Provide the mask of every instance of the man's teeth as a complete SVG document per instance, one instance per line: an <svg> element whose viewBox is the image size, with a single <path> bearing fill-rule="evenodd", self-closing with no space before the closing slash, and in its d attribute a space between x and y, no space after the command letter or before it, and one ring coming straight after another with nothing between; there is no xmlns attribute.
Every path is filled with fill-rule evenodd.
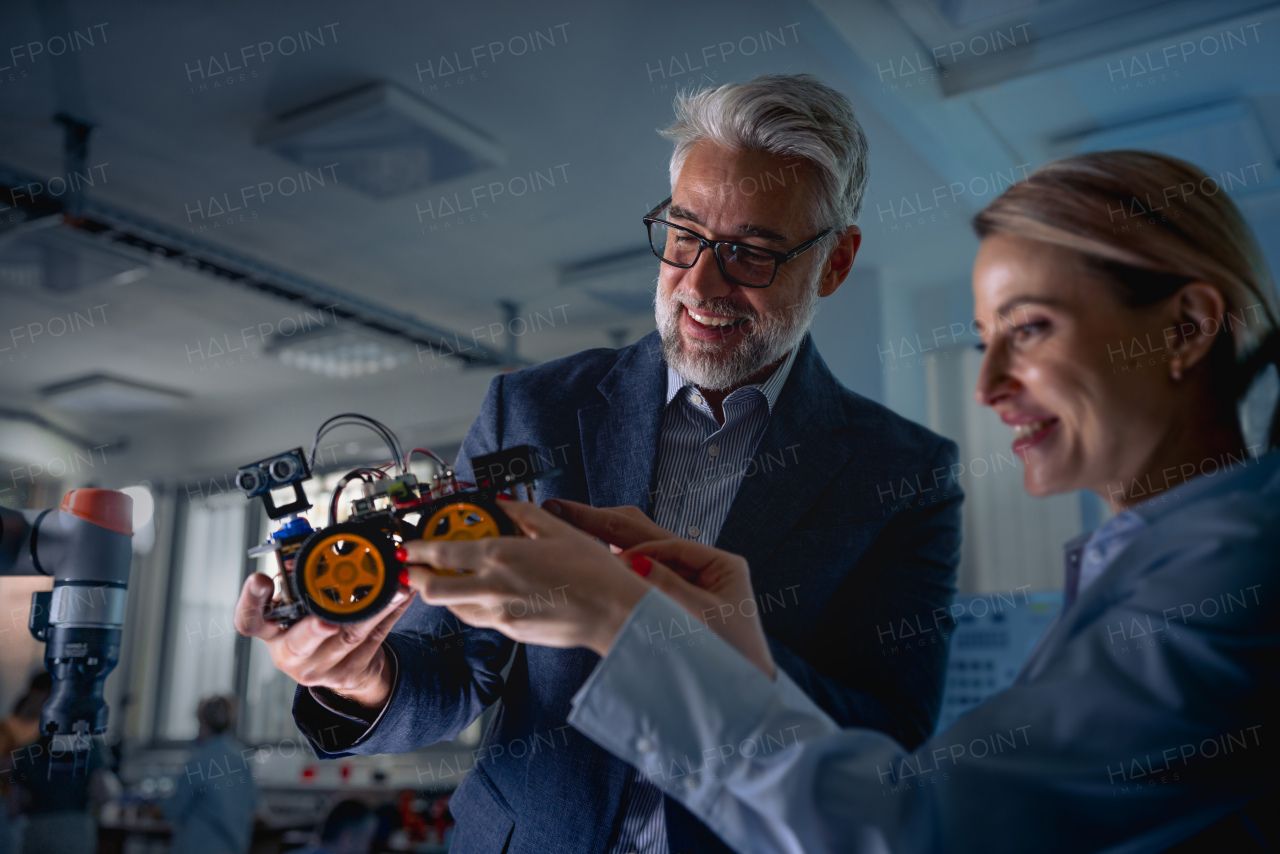
<svg viewBox="0 0 1280 854"><path fill-rule="evenodd" d="M1046 420L1013 425L1013 429L1016 439L1026 438L1035 434L1048 427L1051 422Z"/></svg>
<svg viewBox="0 0 1280 854"><path fill-rule="evenodd" d="M691 310L686 308L690 316L696 321L704 325L718 327L731 326L741 322L742 318L729 318L709 317L701 315Z"/></svg>

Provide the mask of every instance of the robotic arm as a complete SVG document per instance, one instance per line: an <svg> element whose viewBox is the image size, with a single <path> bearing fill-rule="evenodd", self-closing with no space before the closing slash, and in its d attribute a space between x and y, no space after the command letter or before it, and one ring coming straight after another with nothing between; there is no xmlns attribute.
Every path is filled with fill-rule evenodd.
<svg viewBox="0 0 1280 854"><path fill-rule="evenodd" d="M40 720L41 744L50 755L49 776L70 771L73 777L86 774L91 737L106 731L108 710L103 697L104 681L118 662L131 559L132 497L118 491L86 488L68 491L58 509L16 511L0 507L0 575L44 575L54 577L53 590L34 592L28 626L34 638L46 644L45 663L53 678L51 696L43 707Z"/></svg>

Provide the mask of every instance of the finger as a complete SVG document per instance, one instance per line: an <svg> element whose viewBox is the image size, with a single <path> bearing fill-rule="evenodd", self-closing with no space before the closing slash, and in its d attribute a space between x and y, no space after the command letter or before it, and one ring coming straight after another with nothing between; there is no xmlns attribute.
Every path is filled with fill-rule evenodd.
<svg viewBox="0 0 1280 854"><path fill-rule="evenodd" d="M714 564L721 555L728 555L710 546L681 538L671 538L646 542L624 551L620 557L629 561L635 556L642 555L664 563L674 570L695 583L703 571Z"/></svg>
<svg viewBox="0 0 1280 854"><path fill-rule="evenodd" d="M529 502L507 502L502 505L502 509L516 522L525 534L531 538L572 535L581 536L581 532L573 526L544 509Z"/></svg>
<svg viewBox="0 0 1280 854"><path fill-rule="evenodd" d="M245 636L270 640L279 635L282 631L275 623L265 620L264 613L275 591L274 581L267 575L260 573L253 573L245 581L234 612L234 624L238 633Z"/></svg>
<svg viewBox="0 0 1280 854"><path fill-rule="evenodd" d="M562 519L585 532L606 542L624 548L629 548L646 541L669 538L672 533L653 522L637 510L625 512L620 508L602 509L563 499L549 499L543 506L552 505L552 511Z"/></svg>
<svg viewBox="0 0 1280 854"><path fill-rule="evenodd" d="M714 609L717 604L709 594L683 578L669 567L657 561L650 561L650 566L646 581L667 595L693 615L698 617L705 623L708 617L702 613L708 609Z"/></svg>
<svg viewBox="0 0 1280 854"><path fill-rule="evenodd" d="M491 572L456 575L443 575L421 567L409 566L409 585L416 590L425 602L435 605L450 605L467 603L480 604L489 604L491 599L509 594L505 584Z"/></svg>
<svg viewBox="0 0 1280 854"><path fill-rule="evenodd" d="M338 631L327 639L313 652L312 657L317 658L328 656L338 660L350 655L363 644L372 633L389 617L393 624L412 602L413 593L409 590L397 590L388 604L380 612L361 622L343 624L338 627Z"/></svg>
<svg viewBox="0 0 1280 854"><path fill-rule="evenodd" d="M364 632L359 645L346 656L347 662L353 671L359 672L365 669L400 618L412 602L412 593L401 591L394 596L391 605L376 618L367 621L368 630Z"/></svg>
<svg viewBox="0 0 1280 854"><path fill-rule="evenodd" d="M339 626L325 622L314 616L307 616L284 632L279 638L286 652L295 658L307 658L314 654L324 641L337 634L340 630Z"/></svg>
<svg viewBox="0 0 1280 854"><path fill-rule="evenodd" d="M487 550L491 547L488 539L447 541L443 540L416 540L406 541L402 546L407 553L406 564L443 568L458 571L472 572L488 564Z"/></svg>

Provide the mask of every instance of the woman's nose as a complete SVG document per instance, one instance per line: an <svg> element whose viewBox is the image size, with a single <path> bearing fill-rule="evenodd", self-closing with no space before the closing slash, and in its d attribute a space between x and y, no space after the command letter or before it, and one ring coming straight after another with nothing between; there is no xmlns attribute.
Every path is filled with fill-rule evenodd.
<svg viewBox="0 0 1280 854"><path fill-rule="evenodd" d="M993 343L986 349L981 365L975 390L975 400L980 405L991 407L996 405L999 401L1015 392L1019 383L1009 372L1008 358L1003 347Z"/></svg>

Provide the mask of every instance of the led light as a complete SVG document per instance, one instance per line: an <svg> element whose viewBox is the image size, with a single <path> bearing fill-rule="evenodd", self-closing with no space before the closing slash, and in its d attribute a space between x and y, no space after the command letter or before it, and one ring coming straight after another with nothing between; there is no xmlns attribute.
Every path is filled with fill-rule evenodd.
<svg viewBox="0 0 1280 854"><path fill-rule="evenodd" d="M336 333L301 340L282 346L272 345L282 363L303 370L333 378L347 378L365 376L394 369L410 361L412 357L405 349L364 339L351 333Z"/></svg>

